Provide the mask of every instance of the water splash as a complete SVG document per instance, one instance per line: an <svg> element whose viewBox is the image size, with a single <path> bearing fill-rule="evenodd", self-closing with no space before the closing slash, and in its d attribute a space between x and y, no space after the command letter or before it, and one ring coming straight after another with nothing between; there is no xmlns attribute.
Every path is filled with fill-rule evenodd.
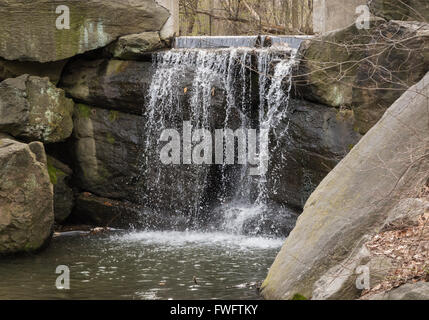
<svg viewBox="0 0 429 320"><path fill-rule="evenodd" d="M260 129L265 129L275 136L276 145L271 147L270 153L279 152L283 152L278 149L278 142L288 133L289 125L289 106L290 94L292 86L292 75L293 67L296 62L296 58L297 50L292 50L289 60L280 60L275 67L274 73L267 94L264 94L260 100L259 119ZM260 176L258 186L258 197L256 200L256 204L266 204L268 195L266 173ZM282 121L286 121L285 129L278 133L276 129ZM267 81L263 78L259 86L265 86ZM260 157L267 158L269 159L269 154L261 154ZM286 82L286 90L283 89L285 80Z"/></svg>

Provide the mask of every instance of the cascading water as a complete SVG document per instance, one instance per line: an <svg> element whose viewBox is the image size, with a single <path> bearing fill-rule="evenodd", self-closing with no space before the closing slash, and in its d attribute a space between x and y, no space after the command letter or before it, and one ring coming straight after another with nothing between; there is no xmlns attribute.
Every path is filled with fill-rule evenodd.
<svg viewBox="0 0 429 320"><path fill-rule="evenodd" d="M258 50L257 55L257 67L259 79L258 83L259 89L259 105L258 116L259 130L266 130L273 134L277 133L274 129L280 124L279 123L288 119L290 91L292 86L292 68L295 62L295 57L298 50L292 49L288 59L280 59L277 52L268 49L266 50ZM262 232L266 232L268 230L261 230L263 223L267 221L265 215L270 213L270 210L285 211L284 214L288 216L293 222L294 218L283 208L270 208L268 203L267 188L267 180L266 173L264 170L254 181L246 174L241 176L241 181L247 181L243 184L242 189L247 190L254 188L256 183L257 194L256 199L242 194L224 207L224 219L223 228L230 232L241 233L245 230L246 224L250 224L252 228L248 233L255 234ZM279 135L275 135L275 140L277 141L287 134L288 125L281 131ZM264 154L267 150L264 148L260 148L259 158L269 159L269 154ZM273 61L277 62L274 68L273 75L270 76L270 65ZM274 145L269 152L281 152L281 150L277 150L278 145ZM286 90L283 90L285 79L287 84ZM248 168L246 167L242 172L246 173ZM275 234L279 230L272 230Z"/></svg>
<svg viewBox="0 0 429 320"><path fill-rule="evenodd" d="M207 129L210 133L216 129L228 128L233 130L252 127L271 132L282 121L287 119L289 94L291 86L291 77L296 49L282 50L275 50L268 48L240 48L223 49L174 49L154 55L155 72L149 92L148 102L145 108L145 152L142 163L142 177L144 181L145 189L140 191L143 203L147 206L186 217L184 224L202 226L209 220L215 221L214 228L234 233L246 233L258 234L266 231L264 226L267 222L265 215L271 210L279 211L279 207L269 208L267 194L267 182L266 171L257 177L249 174L250 167L248 163L239 165L197 165L189 163L165 166L159 162L160 149L166 142L159 140L164 129L175 128L183 134L183 149L188 142L195 147L195 141L186 141L184 122L189 122L193 129ZM260 147L257 156L260 160L269 157L264 148ZM209 181L214 179L216 186L211 185ZM184 159L185 148L180 155ZM286 134L286 130L280 134Z"/></svg>

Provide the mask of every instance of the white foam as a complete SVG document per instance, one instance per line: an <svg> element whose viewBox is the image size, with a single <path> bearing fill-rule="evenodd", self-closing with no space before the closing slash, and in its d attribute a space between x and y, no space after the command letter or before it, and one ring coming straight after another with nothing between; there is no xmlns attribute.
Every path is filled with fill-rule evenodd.
<svg viewBox="0 0 429 320"><path fill-rule="evenodd" d="M239 249L267 249L278 248L282 246L284 239L276 238L258 237L254 237L230 234L221 232L199 232L159 231L143 231L141 232L135 232L120 236L115 236L111 237L116 241L131 242L139 242L143 244L150 245L154 244L159 245L167 245L173 247L188 245L197 246L210 246L231 247L235 247Z"/></svg>

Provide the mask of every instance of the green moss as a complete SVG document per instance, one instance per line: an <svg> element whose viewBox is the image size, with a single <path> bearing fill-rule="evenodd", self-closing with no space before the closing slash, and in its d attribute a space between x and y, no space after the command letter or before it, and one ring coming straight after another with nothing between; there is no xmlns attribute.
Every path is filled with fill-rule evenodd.
<svg viewBox="0 0 429 320"><path fill-rule="evenodd" d="M89 119L91 115L91 107L88 106L84 104L77 104L77 113L80 118Z"/></svg>
<svg viewBox="0 0 429 320"><path fill-rule="evenodd" d="M306 297L302 295L297 293L298 294L295 294L292 298L292 300L308 300Z"/></svg>
<svg viewBox="0 0 429 320"><path fill-rule="evenodd" d="M100 180L100 181L104 181L108 180L111 176L111 174L104 166L100 165L99 164L98 171L98 176Z"/></svg>
<svg viewBox="0 0 429 320"><path fill-rule="evenodd" d="M48 173L52 184L55 185L58 183L58 179L63 176L66 176L66 174L62 171L59 169L54 167L48 160L48 166L47 164L48 169Z"/></svg>
<svg viewBox="0 0 429 320"><path fill-rule="evenodd" d="M56 185L58 180L56 173L56 168L52 166L52 165L48 163L48 171L51 183L54 185Z"/></svg>
<svg viewBox="0 0 429 320"><path fill-rule="evenodd" d="M107 138L106 136L107 141L109 144L113 144L115 143L115 139L112 135L111 133L107 133Z"/></svg>
<svg viewBox="0 0 429 320"><path fill-rule="evenodd" d="M109 121L112 122L116 121L119 117L119 112L117 111L111 110L109 113Z"/></svg>

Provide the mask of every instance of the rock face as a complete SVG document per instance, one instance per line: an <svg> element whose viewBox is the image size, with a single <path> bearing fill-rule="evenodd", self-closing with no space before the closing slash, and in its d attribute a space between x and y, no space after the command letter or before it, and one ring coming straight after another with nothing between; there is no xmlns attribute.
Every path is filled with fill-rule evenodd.
<svg viewBox="0 0 429 320"><path fill-rule="evenodd" d="M142 229L149 228L167 229L180 228L184 230L189 226L183 217L170 217L158 215L147 208L125 201L120 201L96 196L87 192L85 192L78 195L76 199L76 204L74 217L78 222L98 226L128 229L133 228L138 228Z"/></svg>
<svg viewBox="0 0 429 320"><path fill-rule="evenodd" d="M293 110L288 120L276 129L278 135L282 139L272 141L270 165L268 175L268 183L269 197L279 203L301 209L307 199L321 181L350 150L360 139L361 135L353 130L354 124L353 112L349 110L341 111L321 105L299 100L292 100L289 107ZM288 127L286 134L281 134L287 125Z"/></svg>
<svg viewBox="0 0 429 320"><path fill-rule="evenodd" d="M76 100L97 107L117 110L140 115L142 114L145 102L145 96L150 85L152 77L152 64L149 62L125 61L117 60L81 60L79 59L68 65L65 71L62 80L61 85L68 94Z"/></svg>
<svg viewBox="0 0 429 320"><path fill-rule="evenodd" d="M20 76L24 74L29 74L33 76L44 77L48 77L50 82L56 85L60 79L62 71L64 67L68 60L64 60L53 62L44 63L21 61L16 61L0 60L0 80L2 81L8 78L14 78Z"/></svg>
<svg viewBox="0 0 429 320"><path fill-rule="evenodd" d="M338 108L342 107L353 108L356 119L356 129L364 135L381 117L385 111L409 86L413 85L423 77L429 70L429 28L427 24L397 21L385 22L376 19L369 30L359 29L354 25L347 28L329 33L325 36L308 41L301 51L302 57L298 72L297 89L305 99Z"/></svg>
<svg viewBox="0 0 429 320"><path fill-rule="evenodd" d="M29 145L15 141L8 136L0 135L0 254L5 254L34 251L40 248L50 236L54 220L53 207L53 194L46 165L46 158L42 143L34 142Z"/></svg>
<svg viewBox="0 0 429 320"><path fill-rule="evenodd" d="M394 0L372 0L369 2L370 12L376 16L381 17L388 20L398 20L419 21L429 23L429 5L428 1L424 0L400 0L402 1Z"/></svg>
<svg viewBox="0 0 429 320"><path fill-rule="evenodd" d="M74 135L75 141L74 145L75 163L75 178L78 186L85 190L103 197L118 199L136 200L136 181L140 172L139 167L140 148L143 137L143 119L137 116L116 111L96 108L77 103L75 112L74 125Z"/></svg>
<svg viewBox="0 0 429 320"><path fill-rule="evenodd" d="M15 0L16 1L2 0L0 4L0 56L8 60L34 61L43 62L62 60L81 53L106 46L120 36L148 31L160 31L170 15L168 10L158 4L153 0L129 0L125 1L109 0L102 1L98 0L78 0L66 3L70 19L69 28L64 28L66 12L63 5L56 14L56 11L61 4L54 1L39 0L35 1Z"/></svg>
<svg viewBox="0 0 429 320"><path fill-rule="evenodd" d="M55 222L61 223L68 218L72 211L74 204L74 194L70 184L73 172L69 167L58 160L52 157L48 156L47 163L50 180L53 185L54 189L54 206Z"/></svg>
<svg viewBox="0 0 429 320"><path fill-rule="evenodd" d="M134 204L129 203L96 196L87 192L78 195L76 201L76 211L80 223L86 223L92 225L104 227L129 228L136 227L135 223L139 221L140 211L138 207Z"/></svg>
<svg viewBox="0 0 429 320"><path fill-rule="evenodd" d="M386 293L374 295L370 300L429 300L429 282L421 282L423 281L412 284L411 283L403 285Z"/></svg>
<svg viewBox="0 0 429 320"><path fill-rule="evenodd" d="M57 88L46 78L41 78L27 75L23 75L17 78L8 79L0 83L0 131L10 134L15 137L30 141L38 140L47 143L58 142L66 139L71 135L73 127L72 117L74 102L70 99L66 98L63 90Z"/></svg>
<svg viewBox="0 0 429 320"><path fill-rule="evenodd" d="M429 92L429 72L418 84L412 87L391 106L380 121L371 129L351 151L326 177L307 201L302 214L298 219L296 226L290 234L272 266L262 286L262 295L268 299L291 299L296 293L314 299L357 298L359 293L355 286L356 275L355 271L357 266L366 264L367 253L364 244L368 238L377 233L389 219L389 213L403 199L412 198L427 184L429 168L428 154L429 146L429 135L427 99Z"/></svg>
<svg viewBox="0 0 429 320"><path fill-rule="evenodd" d="M120 38L107 49L112 54L114 58L118 59L127 60L140 60L145 58L149 51L150 52L156 51L166 46L161 40L158 32L146 32L144 33L129 35Z"/></svg>

